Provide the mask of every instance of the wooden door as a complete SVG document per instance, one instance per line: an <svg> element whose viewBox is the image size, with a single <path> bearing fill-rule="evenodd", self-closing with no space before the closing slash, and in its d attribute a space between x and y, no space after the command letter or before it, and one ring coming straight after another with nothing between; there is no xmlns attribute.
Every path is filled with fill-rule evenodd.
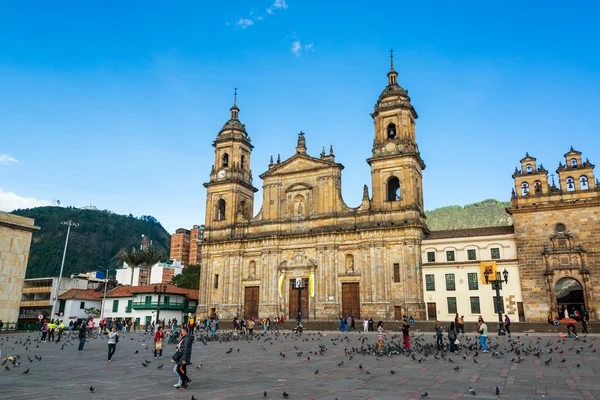
<svg viewBox="0 0 600 400"><path fill-rule="evenodd" d="M342 283L342 313L344 317L352 315L356 321L360 319L360 294L359 283Z"/></svg>
<svg viewBox="0 0 600 400"><path fill-rule="evenodd" d="M296 281L294 279L290 280L289 293L289 314L288 318L291 320L296 320L298 316L298 291L295 285ZM303 287L304 287L301 291L301 316L303 321L308 320L309 318L309 306L308 283L308 279L303 279Z"/></svg>
<svg viewBox="0 0 600 400"><path fill-rule="evenodd" d="M517 302L517 306L519 319L519 322L525 322L525 315L524 311L523 302Z"/></svg>
<svg viewBox="0 0 600 400"><path fill-rule="evenodd" d="M436 303L427 303L427 312L428 320L431 321L436 321L437 319L437 312Z"/></svg>
<svg viewBox="0 0 600 400"><path fill-rule="evenodd" d="M247 319L253 318L258 318L259 300L259 286L253 286L249 287L245 287L244 308L243 312L243 316Z"/></svg>
<svg viewBox="0 0 600 400"><path fill-rule="evenodd" d="M402 321L403 317L402 312L402 307L400 306L395 306L394 309L395 320L398 321Z"/></svg>

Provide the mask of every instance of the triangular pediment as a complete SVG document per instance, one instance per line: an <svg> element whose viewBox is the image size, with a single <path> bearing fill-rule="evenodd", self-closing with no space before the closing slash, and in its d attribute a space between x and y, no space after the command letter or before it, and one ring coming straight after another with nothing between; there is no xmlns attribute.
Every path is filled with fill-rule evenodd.
<svg viewBox="0 0 600 400"><path fill-rule="evenodd" d="M268 170L259 176L263 178L277 175L288 174L319 169L335 167L340 169L344 169L342 165L335 162L316 158L301 154L297 154L279 164L275 164Z"/></svg>

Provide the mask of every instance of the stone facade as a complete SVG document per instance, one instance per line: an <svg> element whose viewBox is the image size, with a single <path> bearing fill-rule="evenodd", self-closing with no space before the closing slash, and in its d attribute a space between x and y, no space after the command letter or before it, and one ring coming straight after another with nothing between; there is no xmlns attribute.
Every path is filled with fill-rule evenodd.
<svg viewBox="0 0 600 400"><path fill-rule="evenodd" d="M600 196L600 185L593 175L594 165L587 160L582 161L581 153L572 149L564 155L565 165L561 161L557 170L559 185L553 179L549 183L548 172L541 166L536 166L536 159L527 155L521 161L521 169L517 169L513 175L515 182L511 206L507 211L513 215L515 235L518 251L518 260L521 270L521 281L527 321L543 321L551 314L556 316L564 305L572 309L586 309L590 314L591 321L600 318L600 299L593 294L600 289Z"/></svg>
<svg viewBox="0 0 600 400"><path fill-rule="evenodd" d="M0 319L5 322L16 322L18 318L21 299L21 294L26 271L33 231L39 229L34 223L33 219L23 217L7 213L0 212Z"/></svg>
<svg viewBox="0 0 600 400"><path fill-rule="evenodd" d="M299 133L295 154L283 162L279 156L260 177L263 181L262 207L257 215L252 217L255 189L250 165L251 142L244 125L238 119L239 110L234 99L230 119L214 140L215 162L207 183L206 226L201 244L203 263L200 282L199 315L218 314L227 320L237 316L272 317L279 315L295 318L298 310L298 295L293 285L297 277L306 289L300 291L303 318L322 320L338 319L340 315L352 314L356 318L371 316L375 319L392 319L399 309L419 319L425 318L421 266L421 241L426 231L422 192L422 171L425 167L416 143L415 130L416 113L405 90L398 85L392 59L387 85L381 94L373 112L374 138L371 157L367 160L372 172L372 198L365 184L361 206L355 208L347 207L341 196L341 172L344 166L336 162L332 147L323 150L318 158L308 155L304 133Z"/></svg>

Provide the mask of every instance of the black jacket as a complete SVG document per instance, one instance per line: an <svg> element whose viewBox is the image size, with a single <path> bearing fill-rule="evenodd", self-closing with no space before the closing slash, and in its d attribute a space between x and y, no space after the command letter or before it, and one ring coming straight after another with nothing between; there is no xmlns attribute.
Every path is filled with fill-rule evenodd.
<svg viewBox="0 0 600 400"><path fill-rule="evenodd" d="M78 337L81 339L82 339L86 337L86 330L87 330L84 325L79 331L79 333Z"/></svg>
<svg viewBox="0 0 600 400"><path fill-rule="evenodd" d="M192 345L193 341L193 337L189 334L187 334L181 341L180 351L182 354L180 361L186 361L186 364L189 364L191 360Z"/></svg>

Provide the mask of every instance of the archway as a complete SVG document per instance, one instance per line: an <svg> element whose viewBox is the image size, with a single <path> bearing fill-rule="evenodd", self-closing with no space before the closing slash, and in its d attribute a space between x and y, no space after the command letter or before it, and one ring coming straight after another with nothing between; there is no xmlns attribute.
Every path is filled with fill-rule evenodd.
<svg viewBox="0 0 600 400"><path fill-rule="evenodd" d="M560 318L564 318L564 309L567 308L569 315L573 314L574 310L578 310L580 314L586 309L583 288L581 284L576 280L572 278L562 278L556 283L555 288L556 299Z"/></svg>

